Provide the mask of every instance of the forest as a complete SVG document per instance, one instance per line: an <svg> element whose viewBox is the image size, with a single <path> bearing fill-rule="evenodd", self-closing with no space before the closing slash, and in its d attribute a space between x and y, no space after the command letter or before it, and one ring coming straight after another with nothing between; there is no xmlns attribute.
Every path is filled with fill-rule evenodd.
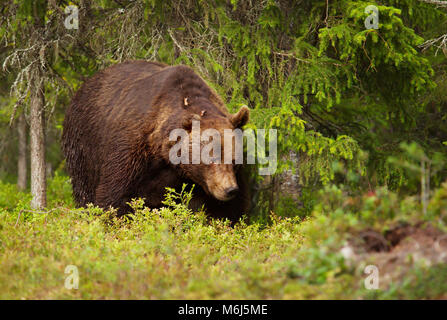
<svg viewBox="0 0 447 320"><path fill-rule="evenodd" d="M0 0L0 299L447 299L447 1L439 0L185 0ZM251 208L238 223L208 217L205 210L192 210L188 207L195 188L167 189L163 207L155 209L144 206L144 199L131 199L132 213L120 219L113 208L103 209L92 204L79 208L74 201L72 186L61 147L65 111L81 85L100 70L131 59L190 66L222 99L232 114L245 105L250 109L250 120L244 128L277 130L277 169L273 175L257 175L257 165L250 172Z"/></svg>

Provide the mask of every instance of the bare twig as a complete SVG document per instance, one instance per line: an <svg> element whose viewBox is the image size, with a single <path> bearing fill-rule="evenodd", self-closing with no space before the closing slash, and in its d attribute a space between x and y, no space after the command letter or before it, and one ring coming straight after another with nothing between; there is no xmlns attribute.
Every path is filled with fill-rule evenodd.
<svg viewBox="0 0 447 320"><path fill-rule="evenodd" d="M447 7L447 1L443 0L419 0L419 1L431 4L433 4L439 7Z"/></svg>
<svg viewBox="0 0 447 320"><path fill-rule="evenodd" d="M447 34L445 34L437 38L425 41L424 43L419 46L424 51L433 46L434 46L437 48L435 54L436 56L440 48L444 53L447 57Z"/></svg>

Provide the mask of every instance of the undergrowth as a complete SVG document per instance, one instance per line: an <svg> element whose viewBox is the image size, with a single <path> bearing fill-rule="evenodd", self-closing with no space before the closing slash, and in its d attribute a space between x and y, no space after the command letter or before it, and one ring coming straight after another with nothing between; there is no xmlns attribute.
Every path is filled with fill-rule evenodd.
<svg viewBox="0 0 447 320"><path fill-rule="evenodd" d="M46 212L29 209L30 194L17 192L14 185L1 183L0 191L0 299L286 299L431 298L445 297L447 286L441 274L445 274L445 265L421 266L417 265L403 278L395 279L390 286L376 290L366 290L363 285L365 277L362 263L353 264L339 251L357 230L368 228L383 232L397 222L428 221L443 231L447 222L447 184L435 192L426 215L422 215L420 205L416 198L401 199L384 188L361 196L350 197L341 186L329 186L320 192L320 197L311 215L305 218L295 217L284 218L271 213L269 225L245 220L232 227L228 221L207 219L205 211L193 212L187 206L193 192L184 189L180 192L168 189L163 208L152 210L143 206L142 199L134 199L130 204L135 213L120 219L116 218L113 209L105 211L96 207L74 208L67 178L57 175L49 184L49 207ZM70 290L64 286L67 266L75 266L79 274L79 288Z"/></svg>

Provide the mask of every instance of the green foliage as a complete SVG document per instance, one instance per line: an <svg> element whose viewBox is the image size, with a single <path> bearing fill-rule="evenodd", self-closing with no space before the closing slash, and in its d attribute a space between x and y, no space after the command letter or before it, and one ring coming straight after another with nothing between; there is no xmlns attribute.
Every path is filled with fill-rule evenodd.
<svg viewBox="0 0 447 320"><path fill-rule="evenodd" d="M271 224L267 225L239 223L233 229L227 221L206 219L203 212L193 212L187 208L192 192L185 187L180 193L168 189L164 208L151 210L144 207L141 199L135 199L130 202L136 213L121 219L115 217L114 211L107 211L91 206L79 209L60 206L44 212L28 210L18 201L15 205L0 210L0 266L3 271L0 276L0 296L4 298L77 299L112 298L127 299L231 299L376 298L437 298L446 293L443 275L444 266L421 267L415 261L413 269L406 278L396 278L392 285L373 292L357 287L364 279L363 268L365 260L352 262L340 253L340 248L359 231L372 226L383 233L397 221L422 218L419 203L413 199L400 200L393 194L385 190L378 190L375 195L348 196L343 188L331 186L321 192L321 198L311 217L304 220L271 216ZM447 185L438 190L430 205L431 215L423 218L446 230ZM63 286L67 276L64 272L68 264L78 267L80 279L78 290L68 290ZM1 184L0 199L4 203L17 194L11 185ZM59 176L51 185L61 185L63 179ZM20 194L21 199L30 195Z"/></svg>
<svg viewBox="0 0 447 320"><path fill-rule="evenodd" d="M414 196L406 197L402 199L396 194L383 187L376 190L357 195L350 195L347 187L342 185L338 186L333 185L325 187L320 193L316 206L314 208L313 215L318 221L318 228L319 232L331 230L336 234L342 235L347 231L352 231L352 228L360 229L369 228L384 231L393 224L405 222L410 223L422 220L429 221L445 231L447 226L444 207L446 198L445 193L447 186L446 182L441 188L436 191L435 195L431 200L429 204L428 214L424 215L422 211L422 206L418 198Z"/></svg>
<svg viewBox="0 0 447 320"><path fill-rule="evenodd" d="M299 278L312 284L317 284L321 285L342 274L352 272L346 265L343 257L340 253L334 252L327 252L327 247L322 249L318 248L312 248L300 251L300 260L293 259L288 263L290 263L288 272L288 276L292 278Z"/></svg>
<svg viewBox="0 0 447 320"><path fill-rule="evenodd" d="M415 268L409 272L407 277L403 283L397 286L394 286L388 291L370 292L366 294L366 299L391 299L414 300L419 300L424 299L427 297L442 297L447 291L447 276L447 268L445 264L438 264L434 266L420 266Z"/></svg>
<svg viewBox="0 0 447 320"><path fill-rule="evenodd" d="M30 194L23 192L19 192L16 185L7 183L0 181L0 209L5 211L15 209L13 208L19 207L26 206L31 199Z"/></svg>
<svg viewBox="0 0 447 320"><path fill-rule="evenodd" d="M47 184L48 188L47 190L48 198L48 202L50 207L55 207L61 205L72 207L75 207L72 195L72 188L70 179L69 179L59 171L56 171L53 177L49 179Z"/></svg>
<svg viewBox="0 0 447 320"><path fill-rule="evenodd" d="M410 188L417 189L422 176L425 176L429 183L431 178L436 179L439 171L444 170L445 162L445 154L438 152L433 152L429 155L427 155L421 146L414 142L410 143L401 142L400 147L404 152L397 157L395 156L388 158L388 162L395 168L402 170L401 174L400 188L404 187L410 189ZM434 184L438 184L443 181L436 181L435 179Z"/></svg>

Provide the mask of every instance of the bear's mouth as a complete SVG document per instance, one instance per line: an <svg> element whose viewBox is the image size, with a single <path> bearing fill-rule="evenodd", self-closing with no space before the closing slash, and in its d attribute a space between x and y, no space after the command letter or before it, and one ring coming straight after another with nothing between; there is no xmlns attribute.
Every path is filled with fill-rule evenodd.
<svg viewBox="0 0 447 320"><path fill-rule="evenodd" d="M236 196L232 195L226 195L222 197L222 196L213 195L216 199L220 201L225 201L223 202L231 200Z"/></svg>
<svg viewBox="0 0 447 320"><path fill-rule="evenodd" d="M226 188L219 187L215 188L210 188L207 185L204 189L205 192L216 199L220 201L227 201L231 200L235 198L239 191L238 185L234 185Z"/></svg>

